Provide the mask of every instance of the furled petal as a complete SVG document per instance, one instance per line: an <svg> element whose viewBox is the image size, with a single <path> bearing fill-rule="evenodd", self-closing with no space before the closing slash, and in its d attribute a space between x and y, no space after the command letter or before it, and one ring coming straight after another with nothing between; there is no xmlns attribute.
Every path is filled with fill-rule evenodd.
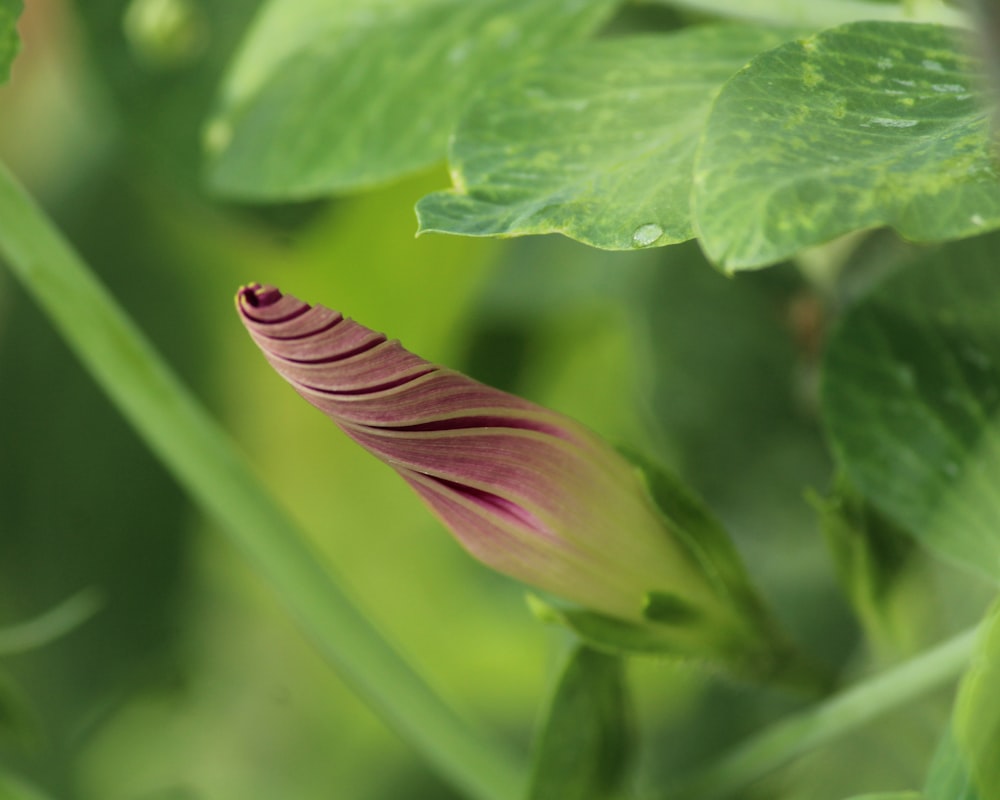
<svg viewBox="0 0 1000 800"><path fill-rule="evenodd" d="M245 326L270 363L303 397L334 420L346 434L399 472L471 553L495 569L594 610L626 620L643 620L643 602L650 592L668 593L704 610L719 605L717 594L688 549L668 534L636 471L609 445L572 419L428 362L333 310L306 304L271 287L252 284L241 289L236 302Z"/></svg>

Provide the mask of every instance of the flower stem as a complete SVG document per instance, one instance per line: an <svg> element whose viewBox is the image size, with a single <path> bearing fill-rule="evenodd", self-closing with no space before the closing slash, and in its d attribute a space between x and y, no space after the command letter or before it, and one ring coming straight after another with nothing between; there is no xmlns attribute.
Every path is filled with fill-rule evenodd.
<svg viewBox="0 0 1000 800"><path fill-rule="evenodd" d="M694 800L721 800L797 757L867 723L879 715L921 695L956 677L968 663L975 644L978 628L973 628L928 651L838 693L814 707L781 720L757 734L670 791L666 796Z"/></svg>
<svg viewBox="0 0 1000 800"><path fill-rule="evenodd" d="M502 748L461 719L414 671L358 610L288 516L251 471L224 432L171 371L133 323L4 166L0 164L0 255L42 308L104 391L196 503L224 529L276 592L300 627L353 689L456 788L477 800L508 800L520 794L521 766Z"/></svg>

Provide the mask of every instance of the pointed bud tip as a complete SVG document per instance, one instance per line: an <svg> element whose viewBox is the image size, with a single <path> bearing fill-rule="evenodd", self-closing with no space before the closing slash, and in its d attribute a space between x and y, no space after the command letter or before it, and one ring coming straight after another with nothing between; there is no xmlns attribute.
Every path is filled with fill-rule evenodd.
<svg viewBox="0 0 1000 800"><path fill-rule="evenodd" d="M282 297L281 291L273 286L253 282L243 286L238 290L236 298L238 305L246 305L254 308L265 307L279 301Z"/></svg>

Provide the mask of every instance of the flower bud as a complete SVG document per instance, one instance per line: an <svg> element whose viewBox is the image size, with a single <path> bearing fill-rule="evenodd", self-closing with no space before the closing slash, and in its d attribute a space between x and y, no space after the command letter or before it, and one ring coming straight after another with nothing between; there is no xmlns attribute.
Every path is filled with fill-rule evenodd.
<svg viewBox="0 0 1000 800"><path fill-rule="evenodd" d="M236 303L245 326L272 366L309 402L331 418L346 434L398 472L471 554L494 569L601 615L639 627L674 626L673 649L690 654L737 649L751 638L757 611L738 575L736 587L723 585L734 571L730 562L715 568L705 550L693 547L688 534L676 536L652 500L641 473L609 444L570 418L421 359L395 342L325 307L309 305L272 287L252 284L239 290Z"/></svg>

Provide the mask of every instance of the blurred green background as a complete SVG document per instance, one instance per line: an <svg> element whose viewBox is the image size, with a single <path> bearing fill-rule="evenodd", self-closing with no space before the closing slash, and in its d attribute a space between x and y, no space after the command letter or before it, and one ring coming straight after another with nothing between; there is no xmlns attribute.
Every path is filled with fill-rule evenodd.
<svg viewBox="0 0 1000 800"><path fill-rule="evenodd" d="M299 205L254 207L221 203L205 195L199 180L200 129L224 67L255 9L248 0L204 0L194 6L198 34L175 49L157 50L130 29L123 0L31 0L21 23L24 49L0 95L0 151L104 281L227 430L380 627L457 708L525 751L566 637L531 618L520 587L468 559L392 472L357 448L268 369L232 311L237 286L255 279L329 306L402 340L412 351L570 414L611 439L650 451L689 481L729 525L761 588L808 650L837 668L856 659L857 628L841 595L805 489L827 490L831 469L816 415L817 339L824 325L821 305L791 265L728 280L711 270L694 244L621 255L599 252L554 236L504 242L415 235L414 201L449 183L443 167L362 196ZM349 691L295 630L275 596L192 506L104 398L24 292L0 269L0 626L32 618L88 587L101 596L100 612L54 644L0 656L0 762L58 798L89 800L454 798ZM797 701L703 679L687 667L649 660L630 665L645 746L640 787L656 787L680 765L707 756ZM932 702L804 762L754 796L777 797L777 786L798 786L804 797L834 800L856 789L917 786L945 710ZM928 639L964 612L941 604L924 635ZM644 26L672 24L671 14L633 11Z"/></svg>

